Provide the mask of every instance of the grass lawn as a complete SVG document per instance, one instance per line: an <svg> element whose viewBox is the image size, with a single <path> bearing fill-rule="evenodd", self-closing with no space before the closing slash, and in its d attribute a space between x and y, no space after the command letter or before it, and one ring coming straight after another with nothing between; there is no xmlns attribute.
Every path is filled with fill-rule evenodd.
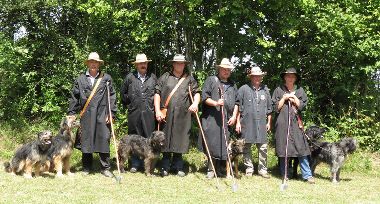
<svg viewBox="0 0 380 204"><path fill-rule="evenodd" d="M113 179L104 177L98 172L85 176L78 172L71 176L65 176L61 178L54 178L53 174L47 174L42 177L30 179L25 179L21 176L13 176L0 169L0 203L307 203L380 203L380 178L379 157L372 154L358 152L350 157L341 173L341 181L338 185L331 183L328 178L329 174L328 167L324 165L318 166L316 172L316 184L312 185L299 180L288 180L288 190L280 191L281 179L276 176L276 170L272 170L272 179L265 179L256 175L252 177L244 177L236 180L238 188L236 192L232 191L233 180L222 178L209 180L205 178L205 173L201 171L190 172L184 179L173 175L163 178L157 176L147 177L142 173L123 173L120 185ZM185 157L196 169L200 169L202 165L203 155L193 150ZM79 159L80 155L77 149L72 159L74 171L80 171ZM269 164L270 168L274 169L276 161L271 152Z"/></svg>

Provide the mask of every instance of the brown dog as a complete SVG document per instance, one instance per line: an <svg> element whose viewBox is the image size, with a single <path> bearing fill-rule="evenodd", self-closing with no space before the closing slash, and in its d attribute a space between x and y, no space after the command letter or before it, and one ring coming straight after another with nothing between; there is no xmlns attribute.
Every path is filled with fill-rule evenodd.
<svg viewBox="0 0 380 204"><path fill-rule="evenodd" d="M233 139L232 141L231 139L228 145L228 154L231 161L232 164L233 162L234 170L234 175L237 177L239 177L238 170L238 156L242 154L243 154L243 150L245 145L245 140L243 139ZM226 163L226 177L229 178L231 177L231 168L228 161Z"/></svg>
<svg viewBox="0 0 380 204"><path fill-rule="evenodd" d="M60 125L60 129L58 135L53 138L52 145L50 149L48 154L51 160L47 163L47 167L52 173L54 169L57 173L56 176L61 177L65 171L69 175L71 174L70 169L70 158L73 150L73 146L75 139L75 134L73 134L72 129L80 125L79 121L76 121L76 116L68 116L64 117Z"/></svg>

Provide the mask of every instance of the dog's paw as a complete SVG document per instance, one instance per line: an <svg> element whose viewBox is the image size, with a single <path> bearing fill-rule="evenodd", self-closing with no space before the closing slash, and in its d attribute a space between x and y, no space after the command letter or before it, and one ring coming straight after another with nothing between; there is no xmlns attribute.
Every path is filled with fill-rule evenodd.
<svg viewBox="0 0 380 204"><path fill-rule="evenodd" d="M73 173L69 171L68 173L67 171L67 175L70 176L74 176L74 173Z"/></svg>
<svg viewBox="0 0 380 204"><path fill-rule="evenodd" d="M33 178L32 175L28 174L24 174L24 176L23 174L24 178L28 179L32 179Z"/></svg>
<svg viewBox="0 0 380 204"><path fill-rule="evenodd" d="M334 180L333 178L332 183L336 184L340 184L339 183L335 178Z"/></svg>
<svg viewBox="0 0 380 204"><path fill-rule="evenodd" d="M226 175L227 180L228 179L232 179L233 177L230 175Z"/></svg>

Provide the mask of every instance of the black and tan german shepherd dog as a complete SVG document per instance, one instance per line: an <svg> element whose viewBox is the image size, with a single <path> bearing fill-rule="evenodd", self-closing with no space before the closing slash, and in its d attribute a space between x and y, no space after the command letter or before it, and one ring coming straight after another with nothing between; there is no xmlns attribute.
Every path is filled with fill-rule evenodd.
<svg viewBox="0 0 380 204"><path fill-rule="evenodd" d="M48 159L48 152L51 147L52 141L52 132L47 130L41 132L37 134L37 139L29 143L23 145L18 149L10 162L4 162L5 171L13 174L14 175L23 173L24 178L32 178L33 167L34 169L36 178L40 175L40 171L42 167Z"/></svg>
<svg viewBox="0 0 380 204"><path fill-rule="evenodd" d="M243 152L245 144L245 140L243 139L231 139L228 145L228 151L229 157L234 168L234 175L238 178L239 178L238 169L238 156L243 154ZM228 161L226 161L226 177L229 178L231 177L231 168Z"/></svg>
<svg viewBox="0 0 380 204"><path fill-rule="evenodd" d="M59 132L57 136L53 138L52 145L48 153L50 159L47 163L47 168L52 173L55 169L57 177L63 176L63 173L71 174L70 169L70 158L73 151L73 147L75 139L75 135L72 130L80 125L79 121L76 120L76 116L66 116L62 119Z"/></svg>

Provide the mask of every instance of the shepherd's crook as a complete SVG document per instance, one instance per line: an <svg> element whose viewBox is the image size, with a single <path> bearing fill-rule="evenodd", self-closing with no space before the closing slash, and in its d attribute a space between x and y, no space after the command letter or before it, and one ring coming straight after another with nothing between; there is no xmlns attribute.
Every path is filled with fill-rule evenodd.
<svg viewBox="0 0 380 204"><path fill-rule="evenodd" d="M288 154L288 145L290 134L290 122L291 118L290 117L290 113L291 103L289 99L288 100L288 121L287 134L286 141L285 158L285 164L284 175L282 183L280 186L280 190L282 191L286 190L288 186L286 182L287 180L287 176L288 160L287 162Z"/></svg>
<svg viewBox="0 0 380 204"><path fill-rule="evenodd" d="M115 152L117 164L118 174L118 178L116 175L115 177L116 181L120 184L121 180L121 174L120 170L119 159L117 150L117 146L116 139L114 131L113 122L111 111L110 96L109 86L109 82L107 82L107 94L108 102L109 120L111 128L111 132L115 148Z"/></svg>
<svg viewBox="0 0 380 204"><path fill-rule="evenodd" d="M217 188L219 188L219 180L217 176L217 173L215 169L214 165L212 161L211 155L209 151L209 150L205 136L200 120L197 112L195 112L195 114L198 124L199 127L201 132L202 138L203 139L207 154L209 161L210 162L216 179L217 183ZM189 94L192 104L194 101L192 94L190 84L189 87Z"/></svg>
<svg viewBox="0 0 380 204"><path fill-rule="evenodd" d="M237 186L236 180L234 176L234 173L232 168L232 164L228 151L228 145L225 126L225 118L224 109L224 105L221 105L220 108L221 108L222 120L222 125L225 142L227 155L227 162L229 163L231 175L232 175L233 183L232 188L233 192L236 192L238 187ZM223 91L221 87L219 87L220 95L222 100L223 99L224 101L224 96ZM237 165L236 163L235 165Z"/></svg>

